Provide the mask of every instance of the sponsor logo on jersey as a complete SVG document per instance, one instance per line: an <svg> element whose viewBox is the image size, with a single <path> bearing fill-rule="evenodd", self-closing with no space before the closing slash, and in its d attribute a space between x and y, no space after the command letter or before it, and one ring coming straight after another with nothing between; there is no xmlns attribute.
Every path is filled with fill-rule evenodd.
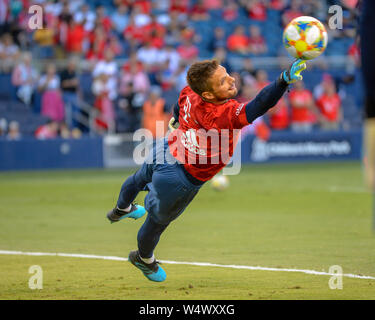
<svg viewBox="0 0 375 320"><path fill-rule="evenodd" d="M200 147L197 140L196 130L192 129L190 129L188 130L182 134L181 138L181 142L184 146L186 148L191 152L199 155L206 156L206 151L200 148Z"/></svg>
<svg viewBox="0 0 375 320"><path fill-rule="evenodd" d="M236 111L235 115L236 113L236 116L240 116L239 115L244 105L243 103L241 104L237 107Z"/></svg>

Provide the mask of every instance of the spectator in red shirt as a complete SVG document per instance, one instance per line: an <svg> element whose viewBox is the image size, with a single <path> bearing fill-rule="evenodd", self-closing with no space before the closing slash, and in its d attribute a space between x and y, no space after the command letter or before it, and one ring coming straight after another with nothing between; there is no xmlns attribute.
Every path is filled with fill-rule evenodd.
<svg viewBox="0 0 375 320"><path fill-rule="evenodd" d="M267 141L271 135L271 130L267 125L264 120L264 115L254 120L251 125L244 127L241 132L242 136L251 135L255 135L259 139L263 141ZM247 84L242 87L240 95L235 99L239 102L244 103L255 98L258 92L257 88L251 85Z"/></svg>
<svg viewBox="0 0 375 320"><path fill-rule="evenodd" d="M175 13L180 14L178 15L184 14L182 15L187 15L188 13L189 0L170 0L170 6L169 10L170 14Z"/></svg>
<svg viewBox="0 0 375 320"><path fill-rule="evenodd" d="M151 1L143 0L135 0L133 4L133 9L138 8L140 8L140 10L143 14L150 15L152 7Z"/></svg>
<svg viewBox="0 0 375 320"><path fill-rule="evenodd" d="M158 49L162 49L165 45L164 36L160 31L156 30L153 32L152 33L150 38L151 46L152 46Z"/></svg>
<svg viewBox="0 0 375 320"><path fill-rule="evenodd" d="M323 93L317 101L317 106L321 113L322 117L321 128L329 130L338 130L339 126L342 119L341 104L341 100L339 96L336 91L335 83L331 80L329 81L324 81L322 85L323 87Z"/></svg>
<svg viewBox="0 0 375 320"><path fill-rule="evenodd" d="M104 31L103 27L99 26L97 26L94 30L89 36L90 46L89 50L87 51L86 58L92 60L100 60L104 58L104 52L106 45L106 40L107 40L105 31Z"/></svg>
<svg viewBox="0 0 375 320"><path fill-rule="evenodd" d="M294 89L291 90L289 94L289 99L291 107L291 127L293 131L306 132L311 131L313 126L316 121L316 109L313 98L312 94L309 90L304 87L303 81L297 81L294 85Z"/></svg>
<svg viewBox="0 0 375 320"><path fill-rule="evenodd" d="M238 18L238 6L236 2L232 0L230 0L228 4L223 8L223 11L222 15L224 20L227 21L232 21Z"/></svg>
<svg viewBox="0 0 375 320"><path fill-rule="evenodd" d="M265 21L267 18L267 14L266 7L263 0L244 0L243 2L246 6L246 8L249 14L249 17L254 20L261 21Z"/></svg>
<svg viewBox="0 0 375 320"><path fill-rule="evenodd" d="M151 22L144 26L143 29L144 34L149 35L154 31L156 30L157 31L163 35L165 34L166 30L166 28L161 24L157 21L157 17L155 15L151 15Z"/></svg>
<svg viewBox="0 0 375 320"><path fill-rule="evenodd" d="M101 25L107 33L112 29L112 22L110 18L105 14L105 7L101 5L96 8L96 22L95 20L96 25Z"/></svg>
<svg viewBox="0 0 375 320"><path fill-rule="evenodd" d="M253 25L249 27L250 32L250 36L248 42L249 42L249 46L248 48L249 52L255 55L263 54L267 51L267 47L264 39L261 34L259 26Z"/></svg>
<svg viewBox="0 0 375 320"><path fill-rule="evenodd" d="M282 21L284 26L285 26L294 19L300 16L302 16L304 15L301 9L301 1L299 0L291 0L290 6L289 9L286 10L282 16Z"/></svg>
<svg viewBox="0 0 375 320"><path fill-rule="evenodd" d="M223 1L221 0L203 0L204 6L209 10L214 10L219 9L223 7Z"/></svg>
<svg viewBox="0 0 375 320"><path fill-rule="evenodd" d="M286 5L286 0L270 0L269 7L269 8L274 10L278 10L280 11L284 9Z"/></svg>
<svg viewBox="0 0 375 320"><path fill-rule="evenodd" d="M359 37L357 37L353 43L349 48L348 51L348 55L349 57L354 63L357 67L360 67L361 61L360 57L359 42Z"/></svg>
<svg viewBox="0 0 375 320"><path fill-rule="evenodd" d="M234 33L229 36L227 40L227 46L230 51L238 52L239 53L246 54L248 51L249 40L247 36L245 35L245 31L244 26L240 25L235 28Z"/></svg>
<svg viewBox="0 0 375 320"><path fill-rule="evenodd" d="M166 28L161 24L157 22L156 17L157 16L152 15L151 18L151 22L148 24L142 27L142 29L144 41L149 41L153 44L151 45L160 49L160 48L164 46L164 39L166 31Z"/></svg>
<svg viewBox="0 0 375 320"><path fill-rule="evenodd" d="M204 4L202 0L198 0L194 6L192 8L190 12L190 18L195 21L204 21L209 19L208 11Z"/></svg>
<svg viewBox="0 0 375 320"><path fill-rule="evenodd" d="M282 130L287 128L290 125L288 109L284 98L281 98L275 107L269 110L268 114L269 116L271 129L278 130ZM255 88L255 92L258 92L271 83L268 79L268 73L264 70L261 69L256 72L256 82L255 86L249 85Z"/></svg>
<svg viewBox="0 0 375 320"><path fill-rule="evenodd" d="M83 25L72 20L68 28L67 33L66 49L68 53L82 54L83 52L83 42L85 38L86 34L85 30Z"/></svg>
<svg viewBox="0 0 375 320"><path fill-rule="evenodd" d="M290 124L289 112L285 97L282 97L275 106L268 111L269 121L270 126L272 130L284 130L288 128Z"/></svg>
<svg viewBox="0 0 375 320"><path fill-rule="evenodd" d="M140 27L136 26L135 21L135 16L131 14L128 26L125 29L123 33L124 38L128 41L129 45L134 49L141 44L144 43L145 38L144 35L144 31L142 27Z"/></svg>
<svg viewBox="0 0 375 320"><path fill-rule="evenodd" d="M185 38L182 43L177 49L177 51L181 58L187 62L191 62L195 59L196 59L199 53L199 52L198 48L194 45L192 39L190 38Z"/></svg>

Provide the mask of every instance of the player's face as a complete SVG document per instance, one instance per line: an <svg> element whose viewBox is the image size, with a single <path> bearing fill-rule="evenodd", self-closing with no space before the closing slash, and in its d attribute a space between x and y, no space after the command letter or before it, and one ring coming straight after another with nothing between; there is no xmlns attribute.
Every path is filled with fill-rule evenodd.
<svg viewBox="0 0 375 320"><path fill-rule="evenodd" d="M215 72L212 76L211 80L212 86L212 90L211 92L214 97L214 102L220 102L235 97L237 94L237 89L235 85L235 79L229 75L224 67L219 66Z"/></svg>

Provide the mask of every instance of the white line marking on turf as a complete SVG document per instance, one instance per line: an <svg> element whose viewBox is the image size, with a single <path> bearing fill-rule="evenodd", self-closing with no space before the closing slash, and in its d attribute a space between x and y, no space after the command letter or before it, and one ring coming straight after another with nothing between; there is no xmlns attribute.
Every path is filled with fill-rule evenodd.
<svg viewBox="0 0 375 320"><path fill-rule="evenodd" d="M160 260L160 262L167 264L190 265L194 266L215 267L227 268L252 270L267 271L290 272L296 272L315 275L336 276L338 275L325 272L321 272L312 270L297 269L275 268L255 266L229 265L215 264L211 263L199 262L180 262L176 261ZM95 255L83 254L61 253L53 253L31 252L0 250L0 254L5 255L16 255L39 256L56 256L76 258L96 259L116 261L128 261L128 259L126 258L114 256L107 256ZM375 277L351 274L343 274L342 276L350 278L367 279L375 280Z"/></svg>
<svg viewBox="0 0 375 320"><path fill-rule="evenodd" d="M356 193L361 193L368 194L372 193L367 189L363 187L354 187L336 186L330 186L328 190L330 192L339 192Z"/></svg>

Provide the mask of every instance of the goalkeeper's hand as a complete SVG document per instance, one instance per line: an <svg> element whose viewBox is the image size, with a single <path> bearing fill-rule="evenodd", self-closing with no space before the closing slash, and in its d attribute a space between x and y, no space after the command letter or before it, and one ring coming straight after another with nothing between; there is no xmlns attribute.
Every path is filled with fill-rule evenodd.
<svg viewBox="0 0 375 320"><path fill-rule="evenodd" d="M172 117L169 122L168 126L171 131L173 131L179 127L179 122L177 120L176 121L174 117Z"/></svg>
<svg viewBox="0 0 375 320"><path fill-rule="evenodd" d="M297 59L297 60L293 62L289 68L289 69L284 71L281 76L284 81L289 84L291 84L295 82L303 79L303 78L300 74L302 71L306 69L306 67L305 60L299 59Z"/></svg>

